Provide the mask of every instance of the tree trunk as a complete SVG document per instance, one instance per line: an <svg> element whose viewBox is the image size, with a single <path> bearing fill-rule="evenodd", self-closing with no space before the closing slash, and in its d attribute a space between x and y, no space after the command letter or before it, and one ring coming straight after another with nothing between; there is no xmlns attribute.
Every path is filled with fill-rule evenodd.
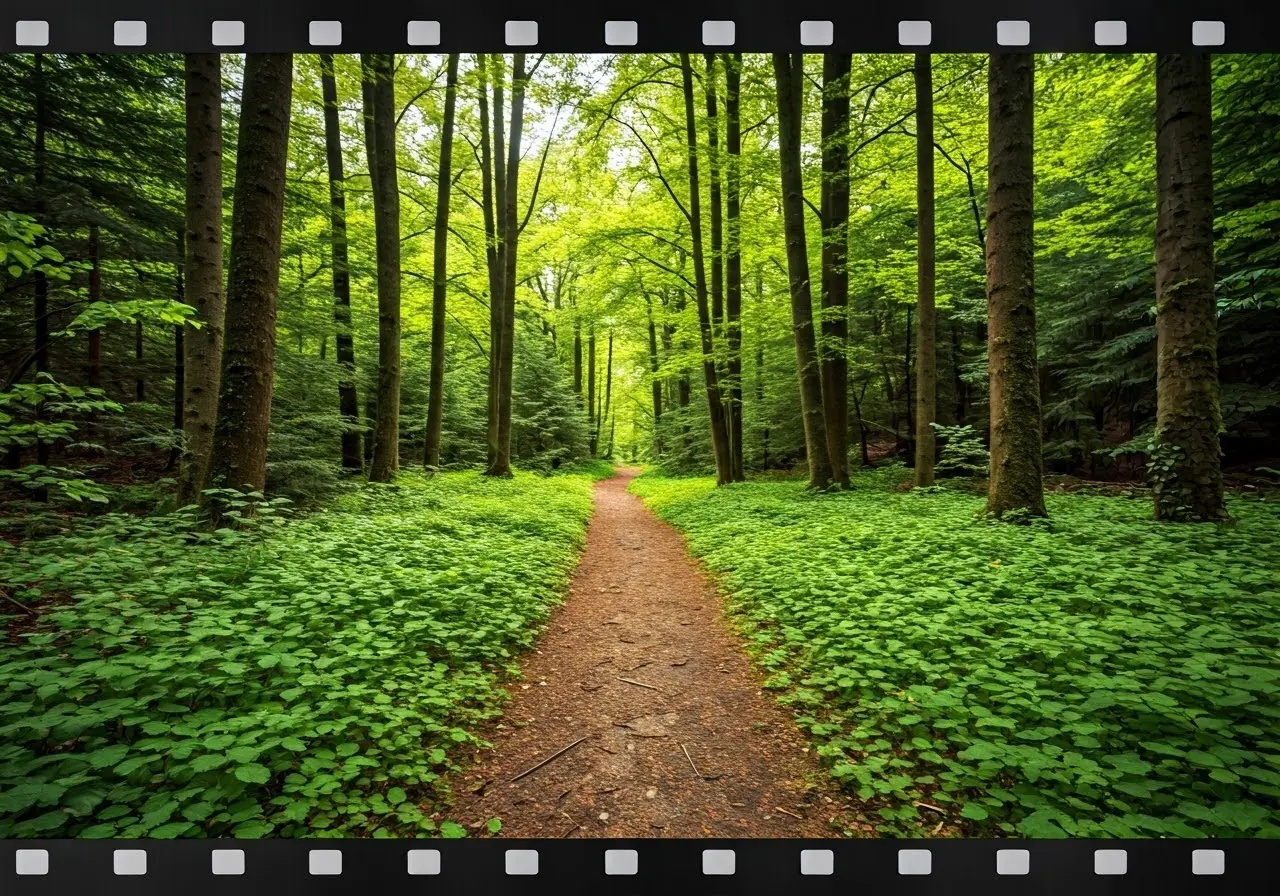
<svg viewBox="0 0 1280 896"><path fill-rule="evenodd" d="M731 481L744 481L742 361L741 354L741 305L742 297L741 250L741 160L740 88L742 53L725 55L726 83L726 142L727 164L726 191L727 235L726 284L726 330L728 353L727 362L729 397L726 407Z"/></svg>
<svg viewBox="0 0 1280 896"><path fill-rule="evenodd" d="M598 428L596 424L596 344L594 323L590 323L589 328L587 370L587 398L586 402L589 437L589 450L592 457L596 456L597 448L597 438Z"/></svg>
<svg viewBox="0 0 1280 896"><path fill-rule="evenodd" d="M575 307L573 354L573 388L581 406L583 399L582 379L583 369L583 351L581 331L581 323L576 317L577 312Z"/></svg>
<svg viewBox="0 0 1280 896"><path fill-rule="evenodd" d="M185 369L184 324L179 324L174 327L174 361L173 428L175 435L183 431L185 395ZM176 301L185 305L185 285L184 272L186 248L186 232L184 227L176 231L175 282ZM170 451L165 470L171 470L176 467L182 455L181 448L176 445Z"/></svg>
<svg viewBox="0 0 1280 896"><path fill-rule="evenodd" d="M184 460L178 480L177 506L201 503L202 491L208 487L215 436L223 358L225 303L224 282L221 102L221 57L217 54L187 54L186 61L187 170L184 250L186 300L195 310L194 319L202 323L199 328L187 327L184 336Z"/></svg>
<svg viewBox="0 0 1280 896"><path fill-rule="evenodd" d="M662 382L659 376L660 364L656 323L654 317L651 295L646 294L646 302L650 369L652 376L651 386L654 418L654 438L655 456L659 458L663 455L663 449L661 433L662 399L663 395Z"/></svg>
<svg viewBox="0 0 1280 896"><path fill-rule="evenodd" d="M917 372L914 486L927 487L934 484L935 436L937 376L936 341L934 219L934 158L932 73L930 53L918 53L915 59L915 87L917 106L917 258L918 280L917 303Z"/></svg>
<svg viewBox="0 0 1280 896"><path fill-rule="evenodd" d="M510 477L513 382L516 278L518 257L519 222L517 210L524 102L526 85L525 54L516 52L513 57L511 116L507 149L508 157L505 169L505 185L500 184L499 193L502 232L501 257L503 262L501 320L502 338L500 364L498 370L498 389L496 435L496 454L486 474L501 477ZM499 167L498 176L503 177L504 171Z"/></svg>
<svg viewBox="0 0 1280 896"><path fill-rule="evenodd" d="M1228 518L1224 501L1219 433L1222 423L1218 369L1214 263L1211 68L1208 54L1158 55L1156 69L1157 95L1156 126L1158 193L1156 268L1158 369L1157 376L1157 421L1152 461L1156 519L1179 521L1220 521Z"/></svg>
<svg viewBox="0 0 1280 896"><path fill-rule="evenodd" d="M711 315L714 339L719 340L723 335L724 302L723 201L721 186L721 167L719 141L719 120L717 94L716 53L705 53L705 66L704 90L707 113L711 256Z"/></svg>
<svg viewBox="0 0 1280 896"><path fill-rule="evenodd" d="M233 202L230 268L226 295L225 336L214 454L215 469L224 486L261 492L265 487L267 447L270 426L275 350L275 329L292 91L293 57L289 54L248 54L245 63Z"/></svg>
<svg viewBox="0 0 1280 896"><path fill-rule="evenodd" d="M450 192L452 173L452 146L455 115L459 56L455 52L448 57L446 80L446 96L441 138L434 240L432 327L428 417L424 458L429 470L440 466L440 449L443 412L443 397L445 354L445 328L447 289L447 257Z"/></svg>
<svg viewBox="0 0 1280 896"><path fill-rule="evenodd" d="M363 470L358 398L356 390L356 372L350 301L350 274L346 220L343 157L333 54L320 54L326 150L330 195L330 212L335 335L338 370L338 387L339 409L344 425L341 440L342 468L353 473Z"/></svg>
<svg viewBox="0 0 1280 896"><path fill-rule="evenodd" d="M45 217L47 206L45 188L47 158L46 137L49 112L43 64L44 54L36 54L34 60L34 86L33 95L36 127L35 140L34 179L37 194L36 207L40 224L48 226ZM33 314L35 336L34 349L36 374L47 373L49 369L49 317L47 276L43 271L35 270L34 277ZM50 460L50 443L37 437L36 442L36 464L46 468ZM34 491L35 500L42 502L49 500L47 488L41 487ZM44 414L43 401L34 408L34 418L38 422Z"/></svg>
<svg viewBox="0 0 1280 896"><path fill-rule="evenodd" d="M688 53L681 53L686 120L686 142L690 181L690 203L689 214L695 275L695 288L713 451L718 484L723 484L731 480L728 458L728 442L723 402L719 385L715 360L712 322L708 305L708 287L702 245L701 195L698 174L698 145L694 103L692 65Z"/></svg>
<svg viewBox="0 0 1280 896"><path fill-rule="evenodd" d="M398 471L401 372L400 329L401 260L399 198L396 152L394 77L394 54L364 54L362 58L363 77L370 86L365 99L372 102L372 108L365 111L366 123L372 122L372 129L365 132L373 162L372 177L376 239L379 342L377 417L369 479L373 482L390 482Z"/></svg>
<svg viewBox="0 0 1280 896"><path fill-rule="evenodd" d="M849 488L848 457L847 313L849 284L847 266L847 230L850 207L849 172L849 80L852 62L851 54L827 53L824 57L822 123L822 169L821 215L823 227L822 263L822 306L820 368L824 426L832 480L844 488Z"/></svg>
<svg viewBox="0 0 1280 896"><path fill-rule="evenodd" d="M1042 485L1041 416L1036 347L1033 222L1034 218L1033 148L1034 126L1034 59L1030 54L992 54L989 64L989 137L987 238L986 243L991 450L987 513L998 518L1013 510L1039 517L1046 515Z"/></svg>
<svg viewBox="0 0 1280 896"><path fill-rule="evenodd" d="M803 55L773 54L777 90L780 156L784 222L794 339L795 343L801 407L809 472L809 488L825 489L832 484L832 471L824 429L822 391L814 328L804 217L805 211L800 149L803 114Z"/></svg>
<svg viewBox="0 0 1280 896"><path fill-rule="evenodd" d="M478 98L481 135L482 214L486 240L486 267L488 274L489 300L490 348L488 363L486 443L487 453L486 465L492 465L497 453L497 395L502 326L502 303L501 266L498 242L499 236L494 204L494 153L490 135L491 115L496 121L495 127L500 131L502 85L496 84L493 92L498 107L491 113L489 105L487 59L485 54L477 54L476 61L479 83ZM500 79L500 72L495 72L495 78Z"/></svg>
<svg viewBox="0 0 1280 896"><path fill-rule="evenodd" d="M606 376L603 412L600 418L597 419L597 444L599 440L601 421L609 418L611 401L612 364L613 350L613 333L610 329L608 339L608 343L606 367Z"/></svg>

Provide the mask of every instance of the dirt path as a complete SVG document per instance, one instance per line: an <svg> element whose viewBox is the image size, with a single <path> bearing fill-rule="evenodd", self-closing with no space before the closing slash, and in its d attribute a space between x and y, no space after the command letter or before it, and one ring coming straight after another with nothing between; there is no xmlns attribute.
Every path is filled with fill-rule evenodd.
<svg viewBox="0 0 1280 896"><path fill-rule="evenodd" d="M488 738L495 744L457 784L454 817L471 828L497 816L502 822L501 837L839 837L831 822L846 804L783 709L761 691L758 677L721 615L720 598L689 556L679 533L658 519L626 488L637 471L626 470L596 486L596 512L588 528L586 549L565 604L556 610L537 648L523 663L525 682L515 684L504 718ZM581 738L586 738L531 774L511 780Z"/></svg>

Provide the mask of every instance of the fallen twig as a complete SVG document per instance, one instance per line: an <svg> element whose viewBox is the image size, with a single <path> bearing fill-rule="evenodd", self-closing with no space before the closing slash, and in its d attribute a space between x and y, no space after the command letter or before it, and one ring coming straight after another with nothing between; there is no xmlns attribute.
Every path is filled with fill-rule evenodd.
<svg viewBox="0 0 1280 896"><path fill-rule="evenodd" d="M670 663L670 666L677 667L686 665L689 661L689 657L685 659L678 662L674 662Z"/></svg>
<svg viewBox="0 0 1280 896"><path fill-rule="evenodd" d="M803 816L782 807L775 807L775 811L790 816L799 820L803 820Z"/></svg>
<svg viewBox="0 0 1280 896"><path fill-rule="evenodd" d="M631 672L652 664L654 662L647 660L642 662L635 666L622 670L625 672Z"/></svg>
<svg viewBox="0 0 1280 896"><path fill-rule="evenodd" d="M659 687L630 679L621 677L618 677L617 680L634 685L649 689L658 690L662 690Z"/></svg>
<svg viewBox="0 0 1280 896"><path fill-rule="evenodd" d="M945 810L935 806L918 801L913 803L914 806L925 809L931 810L940 814L945 814Z"/></svg>
<svg viewBox="0 0 1280 896"><path fill-rule="evenodd" d="M532 767L510 779L507 783L510 784L536 771L560 756L566 753L571 749L580 743L588 739L591 735L586 735L543 760Z"/></svg>
<svg viewBox="0 0 1280 896"><path fill-rule="evenodd" d="M581 823L577 823L567 831L561 835L561 838L567 838L575 832L581 827Z"/></svg>
<svg viewBox="0 0 1280 896"><path fill-rule="evenodd" d="M0 596L20 609L33 616L37 616L39 614L35 610L19 602L0 590Z"/></svg>
<svg viewBox="0 0 1280 896"><path fill-rule="evenodd" d="M680 746L697 777L702 778L704 777L697 767L684 744L682 742Z"/></svg>

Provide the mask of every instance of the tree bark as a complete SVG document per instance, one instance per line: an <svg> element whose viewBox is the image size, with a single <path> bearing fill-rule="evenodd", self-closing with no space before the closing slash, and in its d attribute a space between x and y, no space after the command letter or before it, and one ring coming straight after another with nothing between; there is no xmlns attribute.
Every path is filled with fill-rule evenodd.
<svg viewBox="0 0 1280 896"><path fill-rule="evenodd" d="M796 350L800 397L809 472L809 488L825 489L832 484L832 470L824 429L821 382L814 327L804 216L805 211L800 149L803 114L803 55L773 54L777 90L779 143L785 239L789 278L793 331Z"/></svg>
<svg viewBox="0 0 1280 896"><path fill-rule="evenodd" d="M915 59L915 87L917 107L917 261L918 277L917 308L917 353L914 486L927 487L934 484L936 400L937 382L935 286L934 181L934 144L932 70L930 53L918 53Z"/></svg>
<svg viewBox="0 0 1280 896"><path fill-rule="evenodd" d="M401 373L400 330L401 260L399 198L396 152L396 108L394 92L394 54L365 54L362 58L363 78L372 82L367 96L372 102L372 109L365 112L366 123L372 120L372 130L365 133L374 165L372 172L376 240L379 337L379 355L377 397L377 417L369 479L374 482L390 482L399 468L399 424Z"/></svg>
<svg viewBox="0 0 1280 896"><path fill-rule="evenodd" d="M519 222L517 208L525 90L526 86L525 53L516 53L513 57L513 65L510 120L505 171L499 166L498 176L505 179L498 192L502 231L501 256L502 261L501 352L497 383L496 453L486 475L510 477L513 382L516 278L518 257Z"/></svg>
<svg viewBox="0 0 1280 896"><path fill-rule="evenodd" d="M987 513L999 519L1011 511L1037 516L1046 516L1042 485L1041 416L1036 347L1033 222L1034 218L1033 149L1034 125L1034 59L1030 54L992 54L989 64L989 137L987 238L986 243L991 450Z"/></svg>
<svg viewBox="0 0 1280 896"><path fill-rule="evenodd" d="M663 393L662 382L659 376L660 366L657 331L653 310L652 297L646 293L646 303L650 370L652 377L651 386L654 421L654 448L656 457L661 458L663 451L661 431L662 403Z"/></svg>
<svg viewBox="0 0 1280 896"><path fill-rule="evenodd" d="M726 275L726 331L728 354L727 362L729 399L726 407L730 481L745 481L743 437L743 392L742 388L741 327L742 279L741 266L741 142L740 89L742 54L725 54L726 84L726 142L727 164L726 190L727 242Z"/></svg>
<svg viewBox="0 0 1280 896"><path fill-rule="evenodd" d="M459 57L457 52L449 55L447 66L445 107L441 138L434 240L431 362L429 386L429 400L425 452L425 464L430 470L440 466L440 449L443 414L443 397L445 354L445 325L446 321L448 228L452 171L452 147L455 116Z"/></svg>
<svg viewBox="0 0 1280 896"><path fill-rule="evenodd" d="M597 438L598 428L596 424L596 343L594 323L590 323L589 327L587 369L587 398L586 402L589 437L589 453L594 457L597 451Z"/></svg>
<svg viewBox="0 0 1280 896"><path fill-rule="evenodd" d="M1220 521L1227 518L1224 500L1219 433L1222 423L1217 355L1214 248L1212 92L1210 59L1207 54L1158 55L1156 67L1157 96L1156 131L1158 194L1156 249L1157 347L1157 419L1152 463L1156 519L1179 521Z"/></svg>
<svg viewBox="0 0 1280 896"><path fill-rule="evenodd" d="M276 337L275 330L292 91L293 57L289 54L248 54L245 63L232 216L230 268L226 296L223 359L214 453L215 473L225 486L253 491L265 490L267 446L270 427Z"/></svg>
<svg viewBox="0 0 1280 896"><path fill-rule="evenodd" d="M173 429L175 434L183 431L185 407L185 324L177 324L174 328L174 360ZM185 304L185 281L184 274L186 247L186 232L185 226L176 231L175 295L178 303ZM181 447L175 445L170 451L165 470L171 470L178 464L182 455Z"/></svg>
<svg viewBox="0 0 1280 896"><path fill-rule="evenodd" d="M716 53L705 53L705 66L704 91L707 113L711 258L711 315L714 339L718 340L723 337L724 315L724 258L723 243L724 225L723 196L721 186L721 169L717 91Z"/></svg>
<svg viewBox="0 0 1280 896"><path fill-rule="evenodd" d="M34 179L37 195L36 206L41 225L48 223L44 219L47 209L45 189L47 158L46 144L49 114L49 109L43 65L44 54L35 54L33 71L34 83L33 97L36 129L35 138ZM39 374L49 372L49 334L50 330L47 275L37 269L34 274L33 312L35 339L34 345L35 371L39 381ZM51 443L36 437L36 464L46 468L50 460ZM47 488L41 487L34 491L35 500L42 502L49 500ZM45 409L41 401L34 408L34 418L38 422L44 414Z"/></svg>
<svg viewBox="0 0 1280 896"><path fill-rule="evenodd" d="M849 121L850 113L849 80L852 62L852 54L828 53L824 55L822 123L822 154L823 182L821 198L821 215L823 226L822 264L822 306L820 368L824 426L832 480L844 488L849 488L848 455L847 314L849 283L847 267L847 231L850 208L849 169Z"/></svg>
<svg viewBox="0 0 1280 896"><path fill-rule="evenodd" d="M333 54L320 54L327 164L330 192L330 213L335 335L338 375L339 411L344 423L341 439L342 468L353 473L363 470L363 458L352 325L350 291L350 274L346 217L343 157Z"/></svg>
<svg viewBox="0 0 1280 896"><path fill-rule="evenodd" d="M728 442L723 403L715 361L712 322L708 305L708 286L702 244L701 196L698 174L698 146L693 87L692 65L688 53L681 53L686 125L686 138L690 183L690 205L689 212L695 276L695 293L699 322L704 375L710 420L712 445L718 485L731 481L728 457Z"/></svg>

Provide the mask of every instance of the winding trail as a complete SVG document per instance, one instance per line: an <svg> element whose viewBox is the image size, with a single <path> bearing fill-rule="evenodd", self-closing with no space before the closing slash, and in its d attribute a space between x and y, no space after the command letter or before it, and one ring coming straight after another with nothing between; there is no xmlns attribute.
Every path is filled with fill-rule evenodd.
<svg viewBox="0 0 1280 896"><path fill-rule="evenodd" d="M480 833L488 819L498 817L505 837L820 837L841 835L832 821L844 815L848 802L819 765L784 709L760 690L760 679L722 616L720 596L687 553L680 533L656 518L626 487L638 471L626 469L596 485L595 513L588 527L586 548L565 603L554 612L537 648L523 660L524 681L515 683L504 717L485 735L495 746L479 754L477 765L455 782L454 818ZM532 772L533 768L566 747L571 747Z"/></svg>

